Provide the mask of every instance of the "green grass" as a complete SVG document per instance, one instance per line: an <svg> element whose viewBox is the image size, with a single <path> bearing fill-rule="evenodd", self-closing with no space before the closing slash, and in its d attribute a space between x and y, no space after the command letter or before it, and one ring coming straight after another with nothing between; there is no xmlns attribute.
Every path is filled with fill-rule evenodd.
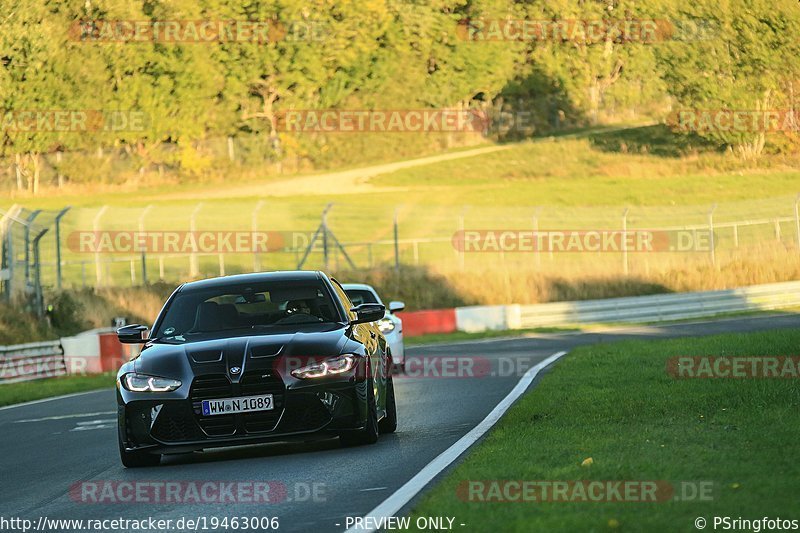
<svg viewBox="0 0 800 533"><path fill-rule="evenodd" d="M402 162L444 154L452 154L491 146L495 144L487 140L482 142L438 150L432 146L410 153L394 157L390 154L354 163L333 165L328 168L312 170L298 170L284 174L276 174L265 171L266 165L261 166L262 171L251 169L244 172L234 168L215 176L204 179L188 178L178 182L173 175L171 180L159 184L161 178L155 178L153 182L138 184L79 183L60 191L56 188L46 188L39 197L19 197L15 191L0 192L0 207L6 207L16 202L28 207L46 209L60 209L67 205L75 207L95 207L105 205L116 207L156 205L163 204L183 203L195 205L197 200L181 200L179 195L203 193L213 198L215 192L227 190L230 186L265 185L276 181L290 180L294 178L339 172L388 163ZM232 199L233 204L241 204L243 200L252 203L252 199ZM167 201L163 197L165 193L174 196ZM232 200L219 200L221 204ZM136 195L131 194L132 189L136 190Z"/></svg>
<svg viewBox="0 0 800 533"><path fill-rule="evenodd" d="M767 332L660 341L631 341L578 348L559 361L534 389L523 397L506 415L481 444L413 509L412 516L453 516L470 531L603 531L613 529L641 531L693 530L695 517L731 516L758 519L764 516L786 516L796 509L796 495L800 489L800 464L796 461L798 426L800 422L800 388L796 379L713 379L675 380L665 373L667 358L682 355L800 355L800 331L778 330ZM668 501L661 503L597 503L563 502L487 503L462 501L455 493L462 480L664 480L672 483L712 481L711 501ZM587 457L594 458L591 467L580 466Z"/></svg>
<svg viewBox="0 0 800 533"><path fill-rule="evenodd" d="M374 184L407 188L403 196L437 192L441 202L458 205L497 205L524 206L544 205L571 206L604 206L611 205L648 206L709 204L753 199L753 189L763 198L788 194L798 187L798 171L776 159L765 159L757 165L745 164L733 157L715 153L694 157L669 158L650 154L613 152L586 139L522 143L509 150L400 170L387 175L371 178ZM753 185L752 189L740 187L744 181Z"/></svg>
<svg viewBox="0 0 800 533"><path fill-rule="evenodd" d="M0 407L20 403L68 394L114 387L115 373L105 373L80 376L64 376L17 383L4 384L0 385Z"/></svg>
<svg viewBox="0 0 800 533"><path fill-rule="evenodd" d="M338 195L333 201L353 207L406 205L471 206L607 206L611 205L652 206L711 204L753 199L774 197L797 193L798 179L797 160L790 157L766 155L757 161L744 161L732 155L717 152L713 147L671 133L662 125L624 128L588 129L573 134L516 143L508 150L404 169L372 178L371 183L385 187L398 187L397 192L354 192ZM69 204L75 207L143 207L149 204L183 208L196 205L197 200L180 199L182 193L207 192L209 211L219 208L235 213L244 208L243 222L249 222L250 210L256 201L252 198L213 200L215 191L224 191L232 186L266 184L272 180L292 177L240 177L236 180L226 176L219 180L202 183L191 182L170 184L166 187L143 187L132 196L130 186L123 187L103 186L89 195L81 191L48 194L37 198L20 199L26 206L53 209ZM299 196L280 199L279 203L292 202L313 207L313 217L328 200ZM483 143L444 150L438 153L454 153L490 145Z"/></svg>

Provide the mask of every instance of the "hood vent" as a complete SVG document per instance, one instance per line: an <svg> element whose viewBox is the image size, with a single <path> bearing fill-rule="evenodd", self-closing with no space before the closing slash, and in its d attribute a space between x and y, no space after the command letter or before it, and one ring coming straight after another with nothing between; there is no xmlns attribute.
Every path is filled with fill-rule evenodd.
<svg viewBox="0 0 800 533"><path fill-rule="evenodd" d="M223 355L223 351L218 349L213 350L187 350L192 360L196 363L209 363L218 362L222 361Z"/></svg>

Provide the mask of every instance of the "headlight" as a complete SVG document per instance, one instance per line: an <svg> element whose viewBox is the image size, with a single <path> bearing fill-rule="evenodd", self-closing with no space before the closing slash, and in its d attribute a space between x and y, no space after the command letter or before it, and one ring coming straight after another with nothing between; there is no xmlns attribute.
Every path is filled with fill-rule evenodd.
<svg viewBox="0 0 800 533"><path fill-rule="evenodd" d="M167 392L175 390L181 386L181 381L172 379L133 373L123 375L120 381L123 387L128 390L134 392Z"/></svg>
<svg viewBox="0 0 800 533"><path fill-rule="evenodd" d="M384 317L377 322L378 327L382 333L386 334L394 330L395 326L394 322L388 317Z"/></svg>
<svg viewBox="0 0 800 533"><path fill-rule="evenodd" d="M356 362L356 357L353 355L347 354L328 359L319 363L314 363L294 370L290 373L295 377L300 379L311 378L316 378L345 373L353 368Z"/></svg>

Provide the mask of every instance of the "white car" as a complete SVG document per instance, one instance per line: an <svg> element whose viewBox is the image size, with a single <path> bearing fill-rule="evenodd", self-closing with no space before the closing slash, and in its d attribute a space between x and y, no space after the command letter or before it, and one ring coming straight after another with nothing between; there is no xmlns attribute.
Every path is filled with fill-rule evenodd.
<svg viewBox="0 0 800 533"><path fill-rule="evenodd" d="M402 321L395 313L401 311L406 307L402 301L390 301L383 318L376 323L384 335L390 348L394 366L403 371L405 363ZM352 303L356 306L366 303L377 303L385 305L373 287L365 284L343 284L342 286Z"/></svg>

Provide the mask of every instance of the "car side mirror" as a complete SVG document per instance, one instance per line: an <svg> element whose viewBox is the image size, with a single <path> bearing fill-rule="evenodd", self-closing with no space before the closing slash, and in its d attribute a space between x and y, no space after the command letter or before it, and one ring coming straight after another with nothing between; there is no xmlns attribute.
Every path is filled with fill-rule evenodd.
<svg viewBox="0 0 800 533"><path fill-rule="evenodd" d="M144 335L148 328L147 326L136 324L131 324L117 329L117 336L120 343L127 344L142 344L148 342L149 339L145 338Z"/></svg>
<svg viewBox="0 0 800 533"><path fill-rule="evenodd" d="M373 322L379 320L385 316L385 306L381 304L371 303L365 303L349 309L356 314L356 319L350 322L353 324Z"/></svg>
<svg viewBox="0 0 800 533"><path fill-rule="evenodd" d="M400 311L404 310L405 306L404 302L400 301L391 301L389 304L389 312L393 314Z"/></svg>

